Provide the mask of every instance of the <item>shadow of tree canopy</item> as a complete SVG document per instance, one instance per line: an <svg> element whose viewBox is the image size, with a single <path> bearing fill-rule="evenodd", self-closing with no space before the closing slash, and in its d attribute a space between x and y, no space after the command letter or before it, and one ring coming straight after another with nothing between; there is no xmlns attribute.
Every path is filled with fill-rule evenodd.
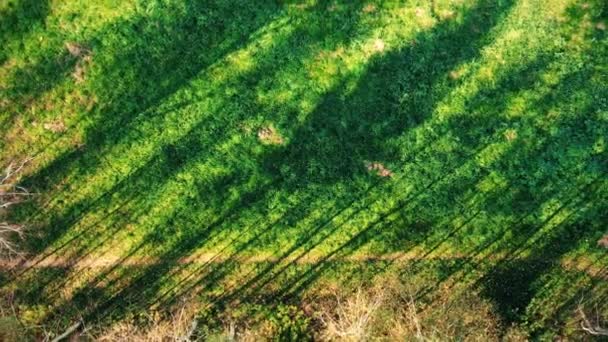
<svg viewBox="0 0 608 342"><path fill-rule="evenodd" d="M3 285L27 282L31 285L15 292L27 304L50 303L53 307L40 321L65 325L78 317L105 327L155 307L167 308L192 295L209 305L200 314L204 321L238 303L297 302L320 278L336 276L346 284L357 272L341 263L365 255L413 254L417 258L403 270L397 256L370 267L376 275L396 266L403 278L423 270L425 258L436 253L459 256L440 266L434 285L418 291L421 302L432 303L438 286L470 283L492 302L506 325L535 319L529 330L538 337L552 329L554 322L577 303L560 285L554 285L565 306L539 313L533 303L544 295L543 286L561 275L561 259L593 250L607 219L606 151L600 146L607 131L603 48L583 50L595 64L561 69L558 80L545 81L563 51L550 51L509 69L462 101L462 106L441 113L445 101L460 101L457 92L473 76L454 77L454 70L469 62L483 59L483 49L495 41L496 32L517 4L510 1L481 1L463 11L461 20L442 20L397 49L371 55L362 73L344 77L326 92L304 118L299 117L294 106L265 105L258 89L274 85L283 70L293 71L324 49L332 50L369 37L361 28L361 2L334 9L329 3L305 8L306 15L296 16L278 4L187 3L173 15L137 16L104 28L89 43L93 51L123 41L123 49L101 61L89 71L97 82L86 85L99 99L85 134L85 148L67 151L25 181L29 186L58 196L15 215L40 220L39 235L28 240L33 257L39 261L58 255L74 264L39 273L33 268L15 272ZM265 34L269 29L280 37L252 57L252 66L222 78L214 68ZM117 263L78 282L77 261L124 246ZM272 121L286 141L275 146L261 146L255 131ZM381 163L393 173L385 178L369 173L365 163ZM213 254L211 261L191 264L182 261L203 251ZM189 86L206 82L212 85L197 94ZM77 284L69 297L56 299L73 282ZM572 14L570 25L576 28L585 16ZM138 160L132 165L113 161L114 157ZM261 262L243 262L259 254L267 258ZM531 88L541 95L526 98ZM123 245L121 239L132 239L133 244ZM74 185L87 189L82 196ZM584 271L571 277L588 277Z"/></svg>
<svg viewBox="0 0 608 342"><path fill-rule="evenodd" d="M37 25L44 25L44 21L49 12L50 7L48 1L24 0L7 1L0 10L0 45L7 48L13 41L17 41L33 29ZM4 48L0 55L0 64L2 64L8 59L7 52Z"/></svg>

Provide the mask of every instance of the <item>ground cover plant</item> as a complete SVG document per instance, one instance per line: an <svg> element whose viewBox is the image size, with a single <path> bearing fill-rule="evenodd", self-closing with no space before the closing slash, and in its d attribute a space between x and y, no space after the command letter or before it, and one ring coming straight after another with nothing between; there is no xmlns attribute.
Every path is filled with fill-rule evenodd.
<svg viewBox="0 0 608 342"><path fill-rule="evenodd" d="M66 331L83 339L297 340L510 339L589 338L603 334L608 324L606 252L608 245L608 4L601 0L270 1L0 0L0 166L25 165L10 181L33 195L1 213L0 220L26 229L2 256L0 279L0 340L51 340Z"/></svg>

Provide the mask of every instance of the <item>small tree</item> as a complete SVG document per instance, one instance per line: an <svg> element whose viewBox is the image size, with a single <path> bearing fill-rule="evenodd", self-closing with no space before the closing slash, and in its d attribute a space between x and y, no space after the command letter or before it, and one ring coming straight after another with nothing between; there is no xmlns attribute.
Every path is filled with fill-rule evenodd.
<svg viewBox="0 0 608 342"><path fill-rule="evenodd" d="M11 206L21 202L32 195L28 190L16 184L20 173L31 158L18 162L11 162L4 170L2 175L0 175L0 253L18 254L14 241L15 237L22 238L25 226L17 224L12 224L2 220L6 216L6 212Z"/></svg>

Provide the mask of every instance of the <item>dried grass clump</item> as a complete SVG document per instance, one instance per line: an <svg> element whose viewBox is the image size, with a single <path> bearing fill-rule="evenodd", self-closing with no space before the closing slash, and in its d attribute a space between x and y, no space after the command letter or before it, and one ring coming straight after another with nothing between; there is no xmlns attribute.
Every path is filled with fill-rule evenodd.
<svg viewBox="0 0 608 342"><path fill-rule="evenodd" d="M376 7L374 4L367 4L367 5L363 7L363 12L366 13L371 13L375 12L377 8Z"/></svg>
<svg viewBox="0 0 608 342"><path fill-rule="evenodd" d="M152 342L171 341L190 341L198 325L196 315L198 311L196 306L184 302L178 309L167 317L162 317L158 314L150 314L150 323L142 327L130 322L120 322L107 331L98 336L93 336L96 341L148 341Z"/></svg>
<svg viewBox="0 0 608 342"><path fill-rule="evenodd" d="M22 330L23 330L17 318L10 316L6 317L0 317L0 341L20 341L24 339Z"/></svg>
<svg viewBox="0 0 608 342"><path fill-rule="evenodd" d="M284 143L284 139L275 128L271 125L260 128L257 133L258 138L263 144L272 145L280 145Z"/></svg>
<svg viewBox="0 0 608 342"><path fill-rule="evenodd" d="M516 130L512 129L509 129L504 132L504 135L507 141L514 141L517 137L518 135Z"/></svg>
<svg viewBox="0 0 608 342"><path fill-rule="evenodd" d="M385 44L383 40L381 39L375 39L373 44L374 48L375 51L379 52L383 52L385 49Z"/></svg>
<svg viewBox="0 0 608 342"><path fill-rule="evenodd" d="M54 133L61 133L67 130L66 126L62 120L55 120L55 121L44 123L43 128Z"/></svg>
<svg viewBox="0 0 608 342"><path fill-rule="evenodd" d="M335 311L321 312L320 319L324 327L321 337L327 340L334 340L363 341L370 338L370 327L374 322L376 311L382 306L385 297L380 293L373 295L366 292L359 288L353 296L345 298L338 296Z"/></svg>
<svg viewBox="0 0 608 342"><path fill-rule="evenodd" d="M389 333L392 339L399 340L471 340L478 341L499 339L500 333L500 321L496 316L491 305L475 293L469 290L462 292L447 288L438 295L435 300L428 304L416 299L415 293L404 290L400 291L396 302L401 303L401 308L394 314L393 327Z"/></svg>
<svg viewBox="0 0 608 342"><path fill-rule="evenodd" d="M597 244L599 247L608 248L608 234L607 234L602 237L602 238L598 240Z"/></svg>
<svg viewBox="0 0 608 342"><path fill-rule="evenodd" d="M78 58L89 54L90 51L82 45L78 43L74 42L67 42L66 41L65 46L71 56Z"/></svg>
<svg viewBox="0 0 608 342"><path fill-rule="evenodd" d="M371 288L360 288L350 295L336 294L335 300L329 299L316 309L320 322L320 331L316 338L321 340L334 341L349 341L386 340L396 341L427 340L490 340L499 338L499 321L493 313L491 305L472 292L456 293L452 290L447 290L430 303L417 298L419 284L406 284L395 278L388 277L382 280L382 285Z"/></svg>
<svg viewBox="0 0 608 342"><path fill-rule="evenodd" d="M381 177L391 177L395 174L393 172L381 163L377 162L366 162L366 167L368 171L373 172L377 175Z"/></svg>
<svg viewBox="0 0 608 342"><path fill-rule="evenodd" d="M88 66L92 60L91 51L86 47L81 44L74 42L65 42L65 47L68 52L72 57L77 59L76 64L72 73L72 77L75 79L76 83L80 83L84 82L86 74L86 70Z"/></svg>

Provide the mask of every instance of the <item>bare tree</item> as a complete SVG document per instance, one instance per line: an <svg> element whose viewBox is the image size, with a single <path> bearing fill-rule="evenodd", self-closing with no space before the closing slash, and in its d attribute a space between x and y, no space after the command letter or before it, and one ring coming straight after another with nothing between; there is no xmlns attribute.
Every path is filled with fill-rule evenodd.
<svg viewBox="0 0 608 342"><path fill-rule="evenodd" d="M584 311L582 307L583 306L579 306L578 311L581 317L581 328L586 332L592 335L599 336L608 336L608 328L601 327L599 324L599 318L596 318L595 322L593 323L589 320Z"/></svg>
<svg viewBox="0 0 608 342"><path fill-rule="evenodd" d="M13 205L22 202L33 194L23 187L17 184L18 179L21 172L27 163L31 161L31 157L19 162L11 162L4 170L2 175L0 175L0 219L6 215L6 210ZM8 223L10 222L0 221L0 253L16 254L17 250L13 241L15 237L22 238L24 230L23 225Z"/></svg>

